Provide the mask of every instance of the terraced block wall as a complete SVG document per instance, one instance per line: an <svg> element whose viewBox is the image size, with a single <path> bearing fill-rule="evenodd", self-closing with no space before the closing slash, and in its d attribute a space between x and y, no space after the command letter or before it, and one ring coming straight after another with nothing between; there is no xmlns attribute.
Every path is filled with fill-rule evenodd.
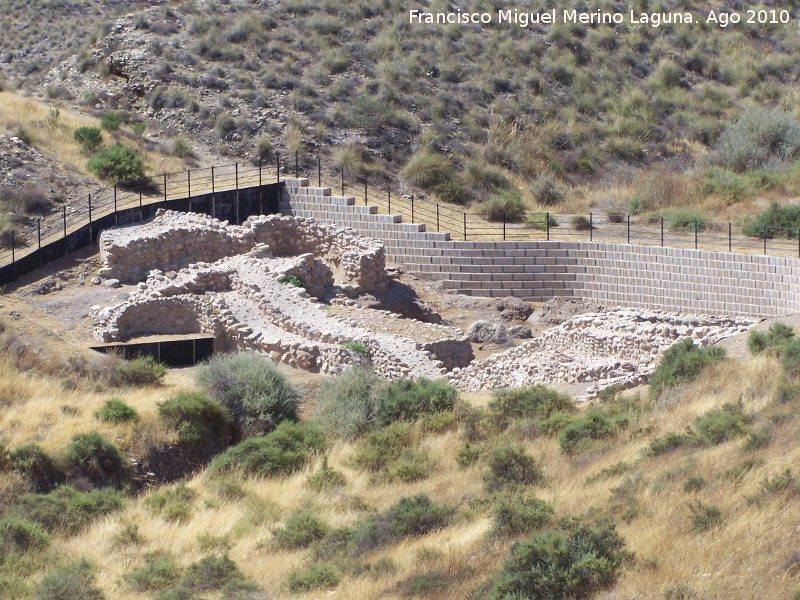
<svg viewBox="0 0 800 600"><path fill-rule="evenodd" d="M596 242L520 242L506 241L488 242L450 241L447 233L426 233L424 225L403 223L400 215L378 215L377 207L356 206L353 198L334 196L329 188L309 188L307 180L287 180L280 205L282 213L316 218L322 221L352 228L364 235L382 240L386 246L387 261L404 265L407 271L423 278L439 281L442 288L470 295L489 296L513 296L534 300L544 300L554 296L578 297L609 306L617 305L674 311L773 317L800 312L800 259L719 252Z"/></svg>

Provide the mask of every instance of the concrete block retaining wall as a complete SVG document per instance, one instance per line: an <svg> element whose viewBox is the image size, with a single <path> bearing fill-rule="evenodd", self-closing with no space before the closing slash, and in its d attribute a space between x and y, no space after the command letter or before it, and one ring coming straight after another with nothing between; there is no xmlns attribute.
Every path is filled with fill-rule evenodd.
<svg viewBox="0 0 800 600"><path fill-rule="evenodd" d="M387 261L400 264L419 277L439 281L442 288L479 296L512 296L541 301L556 296L578 297L605 305L617 305L673 311L773 317L800 312L800 259L696 250L595 242L576 242L450 241L447 233L427 233L423 224L403 224L397 216L377 215L375 210L355 205L355 199L331 195L330 188L308 188L307 180L289 180L279 203L282 213L300 216L312 216L324 222L352 228L361 234L379 239L385 243Z"/></svg>

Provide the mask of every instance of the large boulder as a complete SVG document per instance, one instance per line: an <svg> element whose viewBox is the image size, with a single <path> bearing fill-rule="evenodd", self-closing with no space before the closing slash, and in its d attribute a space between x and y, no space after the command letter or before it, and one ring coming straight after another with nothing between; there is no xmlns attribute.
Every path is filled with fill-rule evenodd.
<svg viewBox="0 0 800 600"><path fill-rule="evenodd" d="M467 331L467 337L470 341L478 343L484 343L507 344L509 341L506 329L502 324L493 323L489 321L479 320L472 324Z"/></svg>

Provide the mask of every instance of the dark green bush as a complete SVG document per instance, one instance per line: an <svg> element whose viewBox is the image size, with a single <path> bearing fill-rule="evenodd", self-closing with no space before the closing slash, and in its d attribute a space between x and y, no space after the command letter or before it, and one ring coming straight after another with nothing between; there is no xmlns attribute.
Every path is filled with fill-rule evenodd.
<svg viewBox="0 0 800 600"><path fill-rule="evenodd" d="M412 185L424 188L430 188L443 183L452 179L453 174L451 166L447 158L428 149L423 148L416 152L407 162L401 171L401 177L407 181Z"/></svg>
<svg viewBox="0 0 800 600"><path fill-rule="evenodd" d="M119 130L120 124L120 117L117 113L109 111L102 114L100 120L101 125L102 129L110 132Z"/></svg>
<svg viewBox="0 0 800 600"><path fill-rule="evenodd" d="M16 502L7 509L5 517L21 519L37 523L50 533L57 532L76 533L95 518L120 509L123 505L123 497L121 493L110 488L81 492L70 486L62 486L47 494L23 494Z"/></svg>
<svg viewBox="0 0 800 600"><path fill-rule="evenodd" d="M750 333L747 342L748 349L751 354L755 355L763 353L776 354L780 354L784 347L794 336L793 328L782 323L777 322L772 323L767 331L755 330Z"/></svg>
<svg viewBox="0 0 800 600"><path fill-rule="evenodd" d="M171 522L185 523L190 519L193 509L193 505L197 494L183 483L177 484L177 486L153 493L146 498L144 502L145 507L154 514L159 515L166 521Z"/></svg>
<svg viewBox="0 0 800 600"><path fill-rule="evenodd" d="M511 446L500 446L492 450L488 458L488 468L483 477L487 491L491 492L506 488L536 484L543 480L543 472L533 456L525 452L523 448Z"/></svg>
<svg viewBox="0 0 800 600"><path fill-rule="evenodd" d="M549 504L532 496L524 494L500 494L496 500L492 511L493 519L493 531L496 535L505 536L517 536L547 527L552 523L554 511Z"/></svg>
<svg viewBox="0 0 800 600"><path fill-rule="evenodd" d="M300 509L291 513L287 518L283 526L273 531L273 541L277 548L291 549L306 548L314 542L323 538L329 533L330 527L314 513L307 509Z"/></svg>
<svg viewBox="0 0 800 600"><path fill-rule="evenodd" d="M429 456L426 451L417 451L406 448L398 458L389 464L385 474L388 481L401 481L407 483L418 481L424 479L429 476L432 466Z"/></svg>
<svg viewBox="0 0 800 600"><path fill-rule="evenodd" d="M50 542L50 536L40 524L19 518L9 517L0 520L0 555L6 556L13 551L22 552L41 550L47 547Z"/></svg>
<svg viewBox="0 0 800 600"><path fill-rule="evenodd" d="M797 378L800 374L800 338L793 338L784 345L781 355L781 364L787 376L791 378Z"/></svg>
<svg viewBox="0 0 800 600"><path fill-rule="evenodd" d="M327 456L324 456L319 470L310 475L306 483L307 487L315 491L329 490L335 488L340 488L345 486L347 481L344 475L340 472L329 466Z"/></svg>
<svg viewBox="0 0 800 600"><path fill-rule="evenodd" d="M47 492L66 481L66 476L62 470L58 468L52 458L36 443L29 443L17 447L9 451L8 455L11 466L18 473L27 479L32 491L42 493Z"/></svg>
<svg viewBox="0 0 800 600"><path fill-rule="evenodd" d="M190 444L199 445L211 445L218 449L226 448L231 440L231 425L230 416L226 408L218 402L199 392L180 392L174 396L159 404L159 416L166 425L177 432L180 441Z"/></svg>
<svg viewBox="0 0 800 600"><path fill-rule="evenodd" d="M493 424L499 429L508 427L513 420L522 419L533 419L546 420L556 413L572 413L576 410L574 401L568 396L541 385L525 387L501 389L493 391L491 400L488 406Z"/></svg>
<svg viewBox="0 0 800 600"><path fill-rule="evenodd" d="M590 409L582 416L572 421L562 428L558 436L559 444L563 452L571 452L577 449L584 442L590 440L601 440L615 435L619 429L628 425L628 415L624 414L609 418L604 411L597 409Z"/></svg>
<svg viewBox="0 0 800 600"><path fill-rule="evenodd" d="M692 530L697 531L706 531L724 525L724 519L721 511L717 506L713 505L709 506L705 505L699 501L687 503L690 513L690 521Z"/></svg>
<svg viewBox="0 0 800 600"><path fill-rule="evenodd" d="M95 412L95 417L99 420L108 422L119 423L134 421L138 420L138 412L119 398L109 398L99 410Z"/></svg>
<svg viewBox="0 0 800 600"><path fill-rule="evenodd" d="M88 562L84 560L79 560L54 569L45 574L34 593L34 599L39 600L102 600L106 597L101 590L95 585L94 567Z"/></svg>
<svg viewBox="0 0 800 600"><path fill-rule="evenodd" d="M749 424L753 419L745 414L743 405L741 401L735 404L727 403L719 409L713 409L698 417L694 420L692 427L694 442L700 445L717 445L740 436L745 435L749 432Z"/></svg>
<svg viewBox="0 0 800 600"><path fill-rule="evenodd" d="M545 231L549 228L551 229L559 226L559 223L552 213L536 212L538 213L528 213L526 220L527 226L537 230Z"/></svg>
<svg viewBox="0 0 800 600"><path fill-rule="evenodd" d="M624 540L617 534L613 525L606 521L597 521L585 524L573 520L562 522L558 528L546 530L536 534L529 540L514 544L509 557L495 578L488 596L491 600L504 600L514 598L540 600L587 598L596 592L614 584L619 577L623 564L631 555L624 550Z"/></svg>
<svg viewBox="0 0 800 600"><path fill-rule="evenodd" d="M683 487L684 491L690 493L699 491L705 485L705 481L703 477L699 476L690 476L685 482Z"/></svg>
<svg viewBox="0 0 800 600"><path fill-rule="evenodd" d="M470 466L478 461L483 453L481 449L472 445L468 441L459 451L456 457L456 462L459 468L464 469Z"/></svg>
<svg viewBox="0 0 800 600"><path fill-rule="evenodd" d="M74 435L65 451L65 461L67 468L72 470L72 478L77 474L88 479L96 486L121 486L127 478L129 466L127 461L122 456L116 446L97 432Z"/></svg>
<svg viewBox="0 0 800 600"><path fill-rule="evenodd" d="M398 459L412 444L412 431L410 426L403 422L396 422L386 427L369 433L361 442L354 459L356 465L371 471L381 471L387 468L389 464Z"/></svg>
<svg viewBox="0 0 800 600"><path fill-rule="evenodd" d="M146 168L144 161L134 150L120 144L98 150L87 164L87 168L98 176L115 184L126 186L143 185L149 183L149 178L145 172Z"/></svg>
<svg viewBox="0 0 800 600"><path fill-rule="evenodd" d="M321 564L314 563L304 568L290 573L287 582L287 589L293 593L301 593L316 589L332 589L339 585L340 578L340 574L338 569L334 565L325 563Z"/></svg>
<svg viewBox="0 0 800 600"><path fill-rule="evenodd" d="M514 223L523 221L526 213L526 207L518 190L514 189L496 189L492 191L487 199L481 203L479 210L482 215L489 221L509 223Z"/></svg>
<svg viewBox="0 0 800 600"><path fill-rule="evenodd" d="M204 558L190 565L180 583L181 587L198 592L223 589L227 592L233 592L258 589L251 582L247 581L234 561L226 555L212 555Z"/></svg>
<svg viewBox="0 0 800 600"><path fill-rule="evenodd" d="M247 474L265 477L289 475L301 469L313 455L324 448L324 437L317 427L311 423L305 422L293 423L286 421L277 426L276 430L266 436L258 438L251 438L231 448L215 458L212 464L212 470L222 472L237 469Z"/></svg>
<svg viewBox="0 0 800 600"><path fill-rule="evenodd" d="M277 369L270 360L253 353L217 354L198 370L197 384L231 412L237 437L259 436L270 432L282 421L286 419L295 420L299 393Z"/></svg>
<svg viewBox="0 0 800 600"><path fill-rule="evenodd" d="M349 544L351 556L358 556L398 541L402 538L424 535L447 525L455 511L451 506L435 504L425 493L414 496L402 498L395 504L384 512L370 516L354 525Z"/></svg>
<svg viewBox="0 0 800 600"><path fill-rule="evenodd" d="M415 379L401 378L393 382L388 388L385 396L378 409L378 423L384 426L396 421L408 421L416 419L419 415L430 414L452 410L458 395L455 388L443 381L433 381L425 378Z"/></svg>
<svg viewBox="0 0 800 600"><path fill-rule="evenodd" d="M677 386L695 380L706 366L721 361L725 355L724 348L716 346L705 348L695 345L691 338L684 338L672 346L664 352L658 365L650 380L650 398L656 398L665 388Z"/></svg>
<svg viewBox="0 0 800 600"><path fill-rule="evenodd" d="M758 450L768 446L771 441L771 437L768 428L763 428L761 431L751 432L743 447L744 452L749 452Z"/></svg>
<svg viewBox="0 0 800 600"><path fill-rule="evenodd" d="M160 590L175 584L180 579L182 571L172 555L161 552L153 552L144 555L145 565L131 570L124 574L122 578L129 588L137 592L144 592Z"/></svg>
<svg viewBox="0 0 800 600"><path fill-rule="evenodd" d="M763 237L765 233L768 238L779 237L796 238L800 229L800 205L782 205L777 202L772 202L770 206L757 215L746 219L742 227L742 231L745 235Z"/></svg>
<svg viewBox="0 0 800 600"><path fill-rule="evenodd" d="M788 492L797 494L800 493L800 479L794 477L790 469L785 469L782 473L766 479L761 484L764 492L770 494L776 494Z"/></svg>
<svg viewBox="0 0 800 600"><path fill-rule="evenodd" d="M317 396L317 409L313 417L323 429L347 440L355 439L374 426L378 419L378 411L386 396L388 385L371 370L355 366L326 379Z"/></svg>
<svg viewBox="0 0 800 600"><path fill-rule="evenodd" d="M157 362L154 358L148 356L136 358L132 360L118 364L115 368L115 376L120 385L143 386L154 386L159 385L167 371L166 366Z"/></svg>
<svg viewBox="0 0 800 600"><path fill-rule="evenodd" d="M688 435L670 431L662 436L651 441L647 453L653 456L658 456L672 451L687 445L691 442L692 437Z"/></svg>
<svg viewBox="0 0 800 600"><path fill-rule="evenodd" d="M81 146L82 150L88 154L91 154L99 148L103 141L103 136L101 130L96 127L83 126L75 129L73 133L73 137L77 143Z"/></svg>

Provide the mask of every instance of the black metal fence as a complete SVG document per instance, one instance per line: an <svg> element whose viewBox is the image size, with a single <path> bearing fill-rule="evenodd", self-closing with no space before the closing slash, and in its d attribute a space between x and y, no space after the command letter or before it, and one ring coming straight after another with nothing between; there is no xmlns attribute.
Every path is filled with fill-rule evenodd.
<svg viewBox="0 0 800 600"><path fill-rule="evenodd" d="M236 163L155 176L149 185L133 188L114 187L61 207L56 213L30 221L23 232L12 233L0 253L0 285L15 280L18 276L94 241L99 231L107 227L147 220L161 207L203 213L238 224L252 214L278 212L279 185L283 176L308 177L312 185L331 186L334 193L354 197L358 203L377 206L380 213L401 215L404 222L424 223L427 231L448 232L453 240L482 241L505 240L550 240L607 242L800 257L800 230L766 226L756 235L745 235L735 223L700 221L667 222L663 219L623 214L569 214L546 212L529 213L512 222L491 222L478 212L434 200L405 188L401 182L388 178L379 179L355 173L315 156L297 153L287 157L276 156L271 162Z"/></svg>

